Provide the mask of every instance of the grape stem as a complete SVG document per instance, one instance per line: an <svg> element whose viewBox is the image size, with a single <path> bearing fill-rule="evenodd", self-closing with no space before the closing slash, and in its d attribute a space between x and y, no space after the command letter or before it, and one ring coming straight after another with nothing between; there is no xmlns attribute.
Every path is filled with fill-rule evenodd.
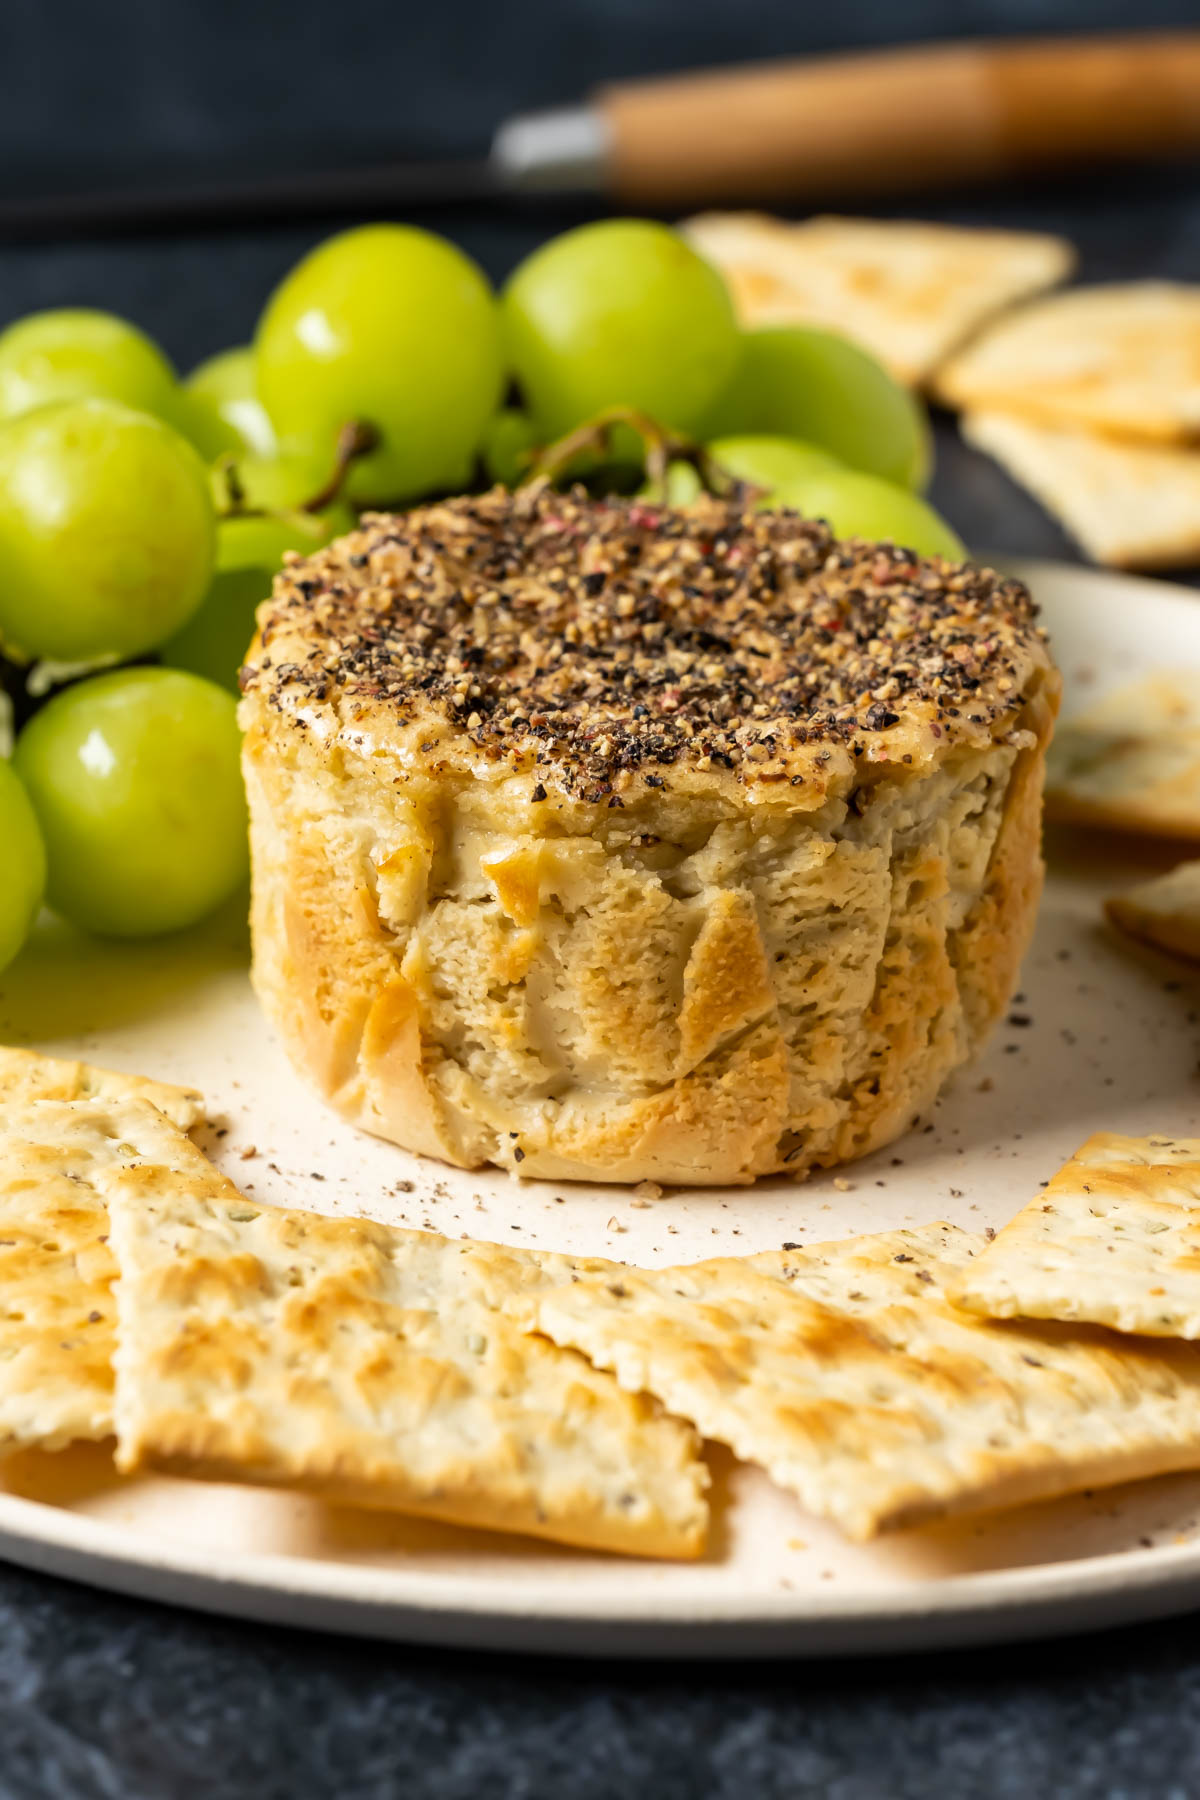
<svg viewBox="0 0 1200 1800"><path fill-rule="evenodd" d="M328 480L318 492L303 504L301 510L312 513L318 513L326 509L339 497L352 464L357 460L377 449L381 441L379 432L375 426L363 420L350 420L340 428L336 444L334 468Z"/></svg>
<svg viewBox="0 0 1200 1800"><path fill-rule="evenodd" d="M219 516L223 518L246 516L260 516L262 509L249 509L245 503L245 493L238 470L236 454L226 453L217 460L214 470L225 486L226 506Z"/></svg>
<svg viewBox="0 0 1200 1800"><path fill-rule="evenodd" d="M633 407L617 406L605 410L539 452L522 484L539 478L554 481L562 476L576 456L588 451L612 454L617 429L627 426L641 438L648 486L645 497L663 505L667 502L669 465L683 461L695 470L705 490L719 497L749 499L765 491L740 479L713 457L707 446L674 432Z"/></svg>
<svg viewBox="0 0 1200 1800"><path fill-rule="evenodd" d="M334 467L328 479L315 494L294 508L276 509L248 506L236 455L225 455L216 465L225 486L227 505L220 515L221 519L271 517L294 519L296 515L315 515L325 510L339 498L353 463L378 448L381 437L376 427L365 421L351 419L340 427L336 443Z"/></svg>

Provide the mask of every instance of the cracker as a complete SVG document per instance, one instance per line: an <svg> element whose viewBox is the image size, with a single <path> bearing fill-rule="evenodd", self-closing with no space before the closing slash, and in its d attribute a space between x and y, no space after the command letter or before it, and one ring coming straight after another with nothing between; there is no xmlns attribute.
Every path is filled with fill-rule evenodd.
<svg viewBox="0 0 1200 1800"><path fill-rule="evenodd" d="M768 1473L813 1512L833 1519L853 1538L969 1510L1010 1505L1200 1464L1200 1347L1178 1343L1144 1346L1065 1326L990 1323L958 1311L946 1301L942 1283L967 1266L984 1241L945 1224L840 1242L674 1268L589 1275L545 1292L537 1307L538 1328L556 1342L580 1349L630 1390L644 1390Z"/></svg>
<svg viewBox="0 0 1200 1800"><path fill-rule="evenodd" d="M1104 907L1110 920L1129 935L1160 950L1194 961L1200 961L1200 861L1187 861L1168 873L1144 882L1107 901Z"/></svg>
<svg viewBox="0 0 1200 1800"><path fill-rule="evenodd" d="M663 1557L694 1557L705 1542L707 1473L693 1432L645 1396L631 1396L581 1358L527 1334L512 1314L540 1283L568 1278L569 1261L413 1231L254 1206L212 1171L206 1183L164 1183L157 1168L130 1170L108 1190L114 1251L120 1268L116 1411L119 1467L301 1488L347 1503L403 1510L473 1526L532 1534L588 1547Z"/></svg>
<svg viewBox="0 0 1200 1800"><path fill-rule="evenodd" d="M1200 1140L1122 1139L1105 1134L1088 1142L949 1287L955 1304L991 1318L1016 1317L1086 1322L1152 1337L1200 1338Z"/></svg>
<svg viewBox="0 0 1200 1800"><path fill-rule="evenodd" d="M796 225L754 213L705 214L685 222L681 229L726 278L743 325L813 324L832 329L858 341L905 383L918 386L985 321L1008 306L1065 279L1074 264L1074 250L1065 240L1047 235L897 221L820 216Z"/></svg>
<svg viewBox="0 0 1200 1800"><path fill-rule="evenodd" d="M1088 556L1098 563L1127 568L1159 568L1191 564L1200 559L1200 449L1120 440L1084 427L1056 424L1001 411L968 413L961 422L965 439L990 455L1051 514L1055 516Z"/></svg>
<svg viewBox="0 0 1200 1800"><path fill-rule="evenodd" d="M1051 745L1047 765L1046 812L1051 819L1159 837L1200 841L1200 673L1183 672L1149 677L1121 688L1060 726Z"/></svg>
<svg viewBox="0 0 1200 1800"><path fill-rule="evenodd" d="M152 1103L181 1130L187 1131L205 1119L205 1102L198 1090L99 1068L78 1060L53 1058L29 1049L0 1046L0 1102L51 1099L69 1101L88 1099L115 1101L137 1097Z"/></svg>
<svg viewBox="0 0 1200 1800"><path fill-rule="evenodd" d="M1115 1165L1171 1166L1175 1164L1200 1162L1200 1139L1166 1136L1134 1137L1121 1134L1103 1132L1094 1134L1075 1154L1073 1161L1081 1166L1098 1168Z"/></svg>
<svg viewBox="0 0 1200 1800"><path fill-rule="evenodd" d="M935 395L948 405L974 410L1002 410L1158 442L1187 442L1200 437L1200 285L1144 281L1079 288L1042 298L996 321L942 369L935 382Z"/></svg>
<svg viewBox="0 0 1200 1800"><path fill-rule="evenodd" d="M109 1222L102 1184L114 1168L137 1157L163 1130L184 1146L187 1157L205 1162L193 1145L144 1101L0 1100L0 1453L34 1445L53 1450L77 1438L101 1439L112 1431L112 1362L115 1346L115 1311L111 1288L117 1270L109 1249Z"/></svg>

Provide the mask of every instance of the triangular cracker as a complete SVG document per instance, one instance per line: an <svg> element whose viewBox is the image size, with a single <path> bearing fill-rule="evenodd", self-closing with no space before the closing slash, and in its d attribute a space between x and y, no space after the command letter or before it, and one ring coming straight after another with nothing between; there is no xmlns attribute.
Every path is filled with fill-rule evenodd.
<svg viewBox="0 0 1200 1800"><path fill-rule="evenodd" d="M1149 568L1187 565L1200 560L1200 449L1120 440L1083 427L1055 424L999 411L966 414L961 423L964 438L994 458L1056 518L1091 559L1114 567Z"/></svg>
<svg viewBox="0 0 1200 1800"><path fill-rule="evenodd" d="M1074 250L1065 240L1047 235L900 221L819 216L797 225L754 213L710 213L685 221L680 229L725 276L743 325L812 324L832 329L860 342L906 384L919 385L986 320L1006 307L1063 280L1074 265Z"/></svg>
<svg viewBox="0 0 1200 1800"><path fill-rule="evenodd" d="M1193 961L1200 961L1200 861L1192 860L1181 864L1168 873L1144 882L1107 901L1104 908L1112 922L1129 935L1156 948Z"/></svg>
<svg viewBox="0 0 1200 1800"><path fill-rule="evenodd" d="M0 1102L13 1101L95 1099L108 1102L138 1097L154 1105L181 1130L188 1131L205 1118L204 1098L197 1090L161 1082L149 1078L102 1069L77 1060L53 1058L30 1049L0 1046Z"/></svg>
<svg viewBox="0 0 1200 1800"><path fill-rule="evenodd" d="M595 1274L546 1292L537 1305L538 1327L556 1342L578 1348L632 1390L647 1390L747 1461L759 1463L812 1512L829 1517L855 1538L953 1513L1038 1500L1078 1489L1200 1465L1200 1348L1176 1343L1151 1349L1060 1326L984 1323L949 1306L940 1286L982 1248L983 1240L943 1224L841 1242L667 1269Z"/></svg>
<svg viewBox="0 0 1200 1800"><path fill-rule="evenodd" d="M581 1358L524 1333L515 1314L541 1282L569 1279L569 1261L365 1222L255 1207L213 1171L207 1184L179 1186L150 1165L129 1172L108 1190L113 1248L120 1269L116 1409L119 1467L303 1488L344 1502L409 1511L464 1524L527 1533L589 1547L662 1557L693 1557L704 1547L707 1473L693 1432L644 1396L631 1396Z"/></svg>
<svg viewBox="0 0 1200 1800"><path fill-rule="evenodd" d="M1200 841L1200 673L1153 676L1123 687L1059 727L1050 748L1047 765L1046 813L1052 819L1153 836Z"/></svg>
<svg viewBox="0 0 1200 1800"><path fill-rule="evenodd" d="M1159 442L1185 442L1200 437L1200 287L1157 280L1077 288L1043 298L1002 318L987 329L941 370L934 385L937 397L949 405L974 410L997 409Z"/></svg>
<svg viewBox="0 0 1200 1800"><path fill-rule="evenodd" d="M1104 1134L1088 1142L949 1287L955 1304L988 1317L1082 1321L1153 1337L1200 1338L1200 1140L1123 1139Z"/></svg>

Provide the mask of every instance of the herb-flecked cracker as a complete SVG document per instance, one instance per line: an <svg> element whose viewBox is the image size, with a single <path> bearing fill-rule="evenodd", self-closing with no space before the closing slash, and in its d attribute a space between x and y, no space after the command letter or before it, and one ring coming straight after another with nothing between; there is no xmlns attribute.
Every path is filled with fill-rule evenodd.
<svg viewBox="0 0 1200 1800"><path fill-rule="evenodd" d="M1076 256L1066 240L1048 235L920 222L825 216L792 223L754 213L708 213L683 222L682 231L724 275L743 325L749 328L794 324L817 325L854 339L878 357L900 381L918 386L983 323L1013 304L1059 282L1069 274Z"/></svg>
<svg viewBox="0 0 1200 1800"><path fill-rule="evenodd" d="M111 1286L117 1270L110 1251L105 1189L116 1171L152 1153L159 1158L158 1175L166 1181L209 1168L198 1149L159 1112L143 1100L0 1100L0 1452L36 1445L53 1450L76 1438L100 1439L111 1433L115 1312Z"/></svg>
<svg viewBox="0 0 1200 1800"><path fill-rule="evenodd" d="M1001 410L1050 421L1081 424L1115 435L1161 442L1189 442L1200 438L1200 284L1143 281L1081 287L1046 296L997 320L940 369L935 386L936 396L949 405L972 410Z"/></svg>
<svg viewBox="0 0 1200 1800"><path fill-rule="evenodd" d="M537 1304L537 1327L559 1343L580 1349L630 1389L655 1393L669 1409L765 1470L813 1512L830 1518L855 1539L954 1513L1010 1505L1200 1464L1200 1347L1180 1343L1145 1346L1058 1326L983 1322L949 1305L944 1284L967 1268L985 1241L944 1224L677 1268L585 1275L571 1285L548 1289Z"/></svg>
<svg viewBox="0 0 1200 1800"><path fill-rule="evenodd" d="M1046 812L1051 819L1152 836L1200 841L1200 672L1185 671L1151 676L1123 687L1058 727L1047 762Z"/></svg>
<svg viewBox="0 0 1200 1800"><path fill-rule="evenodd" d="M44 1100L71 1101L93 1099L106 1102L140 1098L154 1105L183 1132L189 1130L205 1118L204 1098L197 1090L138 1076L99 1068L79 1060L50 1057L30 1049L0 1046L0 1102Z"/></svg>
<svg viewBox="0 0 1200 1800"><path fill-rule="evenodd" d="M1200 1139L1161 1135L1149 1137L1135 1137L1117 1133L1101 1132L1093 1135L1075 1154L1072 1162L1094 1168L1122 1165L1133 1165L1169 1167L1181 1164L1200 1163Z"/></svg>
<svg viewBox="0 0 1200 1800"><path fill-rule="evenodd" d="M965 413L960 426L967 441L996 459L1012 478L1027 489L1049 513L1058 518L1088 556L1100 563L1121 568L1163 568L1190 564L1200 559L1200 447L1119 439L1086 426L1047 421L997 410Z"/></svg>
<svg viewBox="0 0 1200 1800"><path fill-rule="evenodd" d="M1111 921L1130 936L1163 951L1194 961L1200 961L1200 859L1181 863L1170 872L1141 883L1106 902L1105 909Z"/></svg>
<svg viewBox="0 0 1200 1800"><path fill-rule="evenodd" d="M950 1291L956 1305L992 1318L1018 1317L1087 1322L1141 1335L1192 1339L1200 1337L1200 1141L1167 1138L1121 1139L1104 1134L1088 1142L958 1276Z"/></svg>
<svg viewBox="0 0 1200 1800"><path fill-rule="evenodd" d="M120 1269L116 1408L119 1467L306 1489L343 1502L412 1512L463 1524L532 1534L599 1549L663 1557L695 1557L705 1537L707 1472L693 1431L645 1396L630 1396L578 1356L525 1333L517 1315L539 1282L568 1279L568 1261L379 1225L254 1206L218 1177L187 1189L163 1186L151 1168L129 1173L109 1194L114 1252Z"/></svg>

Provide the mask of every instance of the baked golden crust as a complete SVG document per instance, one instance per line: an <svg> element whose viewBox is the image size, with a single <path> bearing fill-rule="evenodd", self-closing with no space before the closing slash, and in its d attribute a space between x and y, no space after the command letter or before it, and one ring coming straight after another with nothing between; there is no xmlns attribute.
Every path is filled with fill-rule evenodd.
<svg viewBox="0 0 1200 1800"><path fill-rule="evenodd" d="M197 1478L306 1490L336 1501L625 1553L681 1558L701 1555L706 1535L708 1473L692 1428L526 1329L541 1286L617 1265L511 1250L491 1244L250 1204L193 1150L200 1172L172 1181L172 1165L132 1164L105 1184L118 1275L114 1418L120 1471L156 1469Z"/></svg>
<svg viewBox="0 0 1200 1800"><path fill-rule="evenodd" d="M543 1177L723 1183L855 1157L898 1134L980 1042L1005 1002L1037 906L1041 777L1058 684L1026 590L987 571L921 560L891 546L834 545L822 525L711 500L679 513L540 490L432 505L402 519L382 518L280 576L243 675L246 774L253 822L255 985L297 1063L346 1116L384 1137L465 1166L491 1161Z"/></svg>

